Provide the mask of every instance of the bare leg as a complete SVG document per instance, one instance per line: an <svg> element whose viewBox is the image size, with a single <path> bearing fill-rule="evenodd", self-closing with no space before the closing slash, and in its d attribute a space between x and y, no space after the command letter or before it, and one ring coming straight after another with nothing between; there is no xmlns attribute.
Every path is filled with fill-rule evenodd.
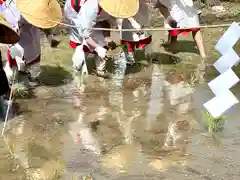
<svg viewBox="0 0 240 180"><path fill-rule="evenodd" d="M177 36L170 36L170 33L168 36L169 47L171 52L175 54L176 53L177 41Z"/></svg>
<svg viewBox="0 0 240 180"><path fill-rule="evenodd" d="M200 54L203 59L207 58L206 57L205 49L204 48L202 36L200 31L195 31L197 32L192 32L193 38L198 48Z"/></svg>

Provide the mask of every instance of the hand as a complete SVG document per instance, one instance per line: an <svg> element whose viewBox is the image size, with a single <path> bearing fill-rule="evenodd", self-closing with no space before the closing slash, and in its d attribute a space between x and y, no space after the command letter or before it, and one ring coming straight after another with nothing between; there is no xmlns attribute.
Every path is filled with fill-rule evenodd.
<svg viewBox="0 0 240 180"><path fill-rule="evenodd" d="M17 63L18 71L24 71L25 69L25 62L21 59L23 58L21 58L17 56L16 55L15 59Z"/></svg>
<svg viewBox="0 0 240 180"><path fill-rule="evenodd" d="M112 37L105 37L105 41L107 44L107 49L109 49L110 47L111 50L116 49L117 45L111 38Z"/></svg>
<svg viewBox="0 0 240 180"><path fill-rule="evenodd" d="M173 28L177 28L177 24L176 20L174 20L172 16L168 16L166 20L167 20L168 24Z"/></svg>
<svg viewBox="0 0 240 180"><path fill-rule="evenodd" d="M95 48L96 53L97 51L98 56L102 58L103 59L106 55L107 50L104 48L100 46L99 46Z"/></svg>
<svg viewBox="0 0 240 180"><path fill-rule="evenodd" d="M117 44L113 41L112 41L110 42L109 42L107 46L112 50L117 48Z"/></svg>

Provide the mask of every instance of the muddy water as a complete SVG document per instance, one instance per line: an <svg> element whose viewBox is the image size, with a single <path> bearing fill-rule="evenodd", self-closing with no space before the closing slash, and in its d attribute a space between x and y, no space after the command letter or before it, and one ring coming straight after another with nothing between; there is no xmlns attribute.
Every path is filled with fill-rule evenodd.
<svg viewBox="0 0 240 180"><path fill-rule="evenodd" d="M89 77L85 86L77 88L71 84L67 84L60 87L38 87L35 91L36 97L28 100L18 100L21 104L21 115L10 121L5 136L8 146L4 142L2 137L0 148L1 155L0 179L19 180L36 179L83 179L90 175L97 180L111 179L115 180L127 179L131 180L140 179L177 179L181 180L192 179L205 180L236 179L240 178L240 158L238 154L240 147L240 127L238 119L238 106L231 109L227 114L228 121L222 133L218 134L222 144L218 144L213 139L207 135L203 127L204 123L201 112L203 103L213 96L206 86L194 87L178 78L174 80L167 80L159 65L153 65L144 72L128 75L124 79L102 80L95 77ZM116 77L121 77L120 71ZM12 156L9 150L13 152Z"/></svg>

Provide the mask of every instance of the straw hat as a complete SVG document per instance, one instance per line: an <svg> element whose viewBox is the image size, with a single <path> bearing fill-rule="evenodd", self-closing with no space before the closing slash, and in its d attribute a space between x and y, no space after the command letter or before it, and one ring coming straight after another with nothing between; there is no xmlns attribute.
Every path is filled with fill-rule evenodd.
<svg viewBox="0 0 240 180"><path fill-rule="evenodd" d="M17 43L20 39L20 38L16 31L13 30L10 24L9 25L3 15L0 15L0 28L1 34L0 39L0 43L7 44L13 44Z"/></svg>
<svg viewBox="0 0 240 180"><path fill-rule="evenodd" d="M20 11L22 16L30 23L35 26L42 28L50 28L54 27L60 23L62 16L62 14L60 6L57 0L16 0L16 5L17 7Z"/></svg>
<svg viewBox="0 0 240 180"><path fill-rule="evenodd" d="M116 18L128 18L133 16L138 12L139 6L139 0L99 0L99 4L102 8L105 11L112 16Z"/></svg>

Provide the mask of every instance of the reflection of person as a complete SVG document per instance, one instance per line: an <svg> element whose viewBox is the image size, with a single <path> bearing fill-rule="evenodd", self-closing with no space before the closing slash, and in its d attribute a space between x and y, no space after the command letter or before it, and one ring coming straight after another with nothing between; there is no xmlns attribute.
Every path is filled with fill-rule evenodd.
<svg viewBox="0 0 240 180"><path fill-rule="evenodd" d="M9 6L13 9L9 11L9 7L3 12L7 20L10 19L14 19L13 25L14 25L16 30L19 30L20 36L20 41L9 49L8 56L8 62L5 68L8 78L11 79L13 72L14 68L21 72L29 74L32 79L36 79L40 73L40 56L41 52L40 39L40 33L39 28L51 28L55 26L60 22L61 18L61 10L59 4L55 1L42 1L42 3L37 3L38 5L33 1L27 2L20 0L15 1L11 1ZM49 19L53 21L47 21L46 19ZM20 15L20 12L24 12L24 13ZM42 19L38 19L38 17L42 17ZM16 13L14 15L12 11Z"/></svg>
<svg viewBox="0 0 240 180"><path fill-rule="evenodd" d="M127 63L131 65L135 63L134 55L134 51L137 47L137 49L142 49L144 48L151 43L152 39L151 37L153 37L147 32L143 32L138 30L142 28L142 26L148 26L150 23L150 14L149 9L145 1L144 0L140 0L139 3L139 8L138 12L135 16L125 19L117 19L117 22L119 29L135 29L139 31L123 31L121 34L121 43L127 46L127 50L126 55Z"/></svg>
<svg viewBox="0 0 240 180"><path fill-rule="evenodd" d="M96 22L100 20L96 18L101 14L102 9L109 14L117 18L128 17L135 15L138 9L138 0L133 1L123 0L117 0L113 1L109 0L88 0L80 4L81 1L73 1L67 0L65 4L64 11L66 16L72 25L77 27L71 29L70 39L70 43L71 47L76 48L75 52L73 56L73 67L75 71L80 71L85 61L86 56L90 53L94 53L98 55L96 62L96 71L98 75L102 76L106 76L106 60L104 60L107 50L104 46L108 44L107 43L104 38L104 34L100 31L92 31L91 28L96 27L102 27L102 25ZM119 7L117 9L114 7Z"/></svg>
<svg viewBox="0 0 240 180"><path fill-rule="evenodd" d="M193 0L179 0L177 1L173 0L169 1L163 0L157 0L158 2L156 7L162 9L161 12L165 18L165 27L168 28L187 28L183 30L171 30L170 29L168 38L170 47L174 52L177 41L177 36L180 34L186 35L188 32L192 32L192 35L195 42L199 50L200 54L202 58L206 58L206 56L204 48L203 41L199 26L199 20L198 13L193 4Z"/></svg>
<svg viewBox="0 0 240 180"><path fill-rule="evenodd" d="M185 78L183 74L173 73L166 77L165 86L165 97L167 101L165 101L168 109L169 109L167 113L167 117L169 120L168 131L165 140L164 148L170 148L174 147L180 149L184 154L186 150L186 146L184 143L187 139L190 128L190 117L187 113L191 110L191 96L193 92L193 88L188 84L184 82Z"/></svg>
<svg viewBox="0 0 240 180"><path fill-rule="evenodd" d="M0 32L1 34L0 43L5 44L14 44L18 42L19 40L19 35L11 28L11 24L10 26L3 17L0 17ZM5 95L9 90L9 86L7 78L5 72L3 68L3 64L2 60L1 51L0 54L0 91L0 117L4 116L4 104L5 104L3 99L3 95Z"/></svg>

